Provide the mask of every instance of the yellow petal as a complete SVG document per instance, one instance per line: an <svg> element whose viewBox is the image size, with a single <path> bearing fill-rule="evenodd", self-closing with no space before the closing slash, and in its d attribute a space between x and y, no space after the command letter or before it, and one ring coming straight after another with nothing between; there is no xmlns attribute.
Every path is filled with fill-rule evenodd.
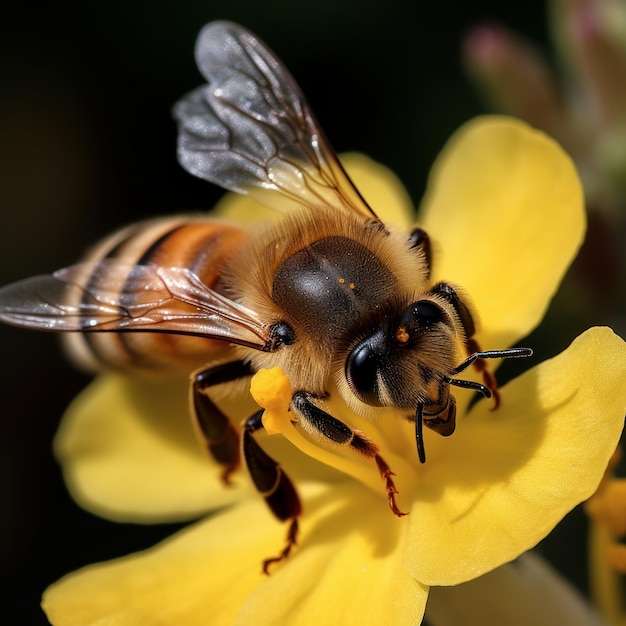
<svg viewBox="0 0 626 626"><path fill-rule="evenodd" d="M560 624L571 626L606 626L590 603L564 578L539 556L531 552L523 555L513 563L505 565L474 580L452 587L431 587L428 603L427 622L439 626L478 626L493 625L516 626L553 626Z"/></svg>
<svg viewBox="0 0 626 626"><path fill-rule="evenodd" d="M269 577L261 575L261 560L276 553L283 541L284 526L275 522L259 500L249 501L211 519L191 527L150 550L111 562L89 567L68 576L51 587L44 596L43 607L54 626L93 626L107 623L155 626L192 626L244 624L266 625L275 624L419 624L424 610L428 589L411 578L401 565L405 525L379 506L379 500L365 488L345 485L309 490L300 544L287 561L276 566Z"/></svg>
<svg viewBox="0 0 626 626"><path fill-rule="evenodd" d="M452 585L471 579L515 558L546 536L565 514L595 491L621 434L626 406L626 344L608 328L594 328L584 333L563 353L531 370L502 389L502 407L493 413L483 401L459 425L457 432L436 449L440 459L432 451L410 515L410 539L406 556L409 569L418 580L431 585Z"/></svg>
<svg viewBox="0 0 626 626"><path fill-rule="evenodd" d="M387 224L391 223L401 227L408 228L415 220L415 209L405 188L396 175L388 168L360 153L348 153L341 156L341 161L351 179L375 213Z"/></svg>
<svg viewBox="0 0 626 626"><path fill-rule="evenodd" d="M109 374L100 376L72 403L65 416L55 442L55 451L63 467L66 482L74 498L84 507L104 517L121 521L170 521L192 518L208 510L231 502L247 493L247 481L238 479L233 487L225 489L219 478L219 470L198 442L189 416L187 380L152 381Z"/></svg>
<svg viewBox="0 0 626 626"><path fill-rule="evenodd" d="M512 344L530 332L540 321L567 268L573 259L583 239L585 220L581 187L572 161L552 139L517 120L497 117L483 117L468 123L453 136L434 166L419 221L433 239L434 257L433 275L435 280L445 280L458 284L469 293L482 323L478 338L483 349L502 348Z"/></svg>
<svg viewBox="0 0 626 626"><path fill-rule="evenodd" d="M303 537L298 551L284 566L277 569L264 584L253 591L241 609L236 624L261 624L332 625L391 624L395 626L420 624L429 590L409 576L402 564L407 525L382 505L379 497L357 483L349 483L326 491L306 507L303 519Z"/></svg>
<svg viewBox="0 0 626 626"><path fill-rule="evenodd" d="M220 479L221 470L199 443L193 428L189 411L187 379L157 381L109 374L99 376L72 404L65 415L55 442L56 454L63 468L65 480L72 495L81 506L101 516L118 521L153 522L188 520L208 511L249 496L251 490L249 478L244 468L233 477L233 486L225 487ZM293 480L336 480L341 477L334 470L303 455L283 437L263 437L261 442L264 449L282 464ZM220 408L236 422L255 413L259 408L248 395L238 395L219 401Z"/></svg>
<svg viewBox="0 0 626 626"><path fill-rule="evenodd" d="M231 624L238 608L253 588L264 581L260 560L274 554L283 543L284 527L273 520L260 501L255 499L204 522L193 525L151 549L110 562L87 567L60 580L46 591L43 601L44 610L54 626L82 626L108 624L152 626L198 626Z"/></svg>
<svg viewBox="0 0 626 626"><path fill-rule="evenodd" d="M280 212L261 204L249 196L232 193L226 193L218 202L210 212L210 216L222 218L241 224L255 224L260 222L273 221L280 218Z"/></svg>
<svg viewBox="0 0 626 626"><path fill-rule="evenodd" d="M348 153L341 156L341 161L349 176L368 203L385 223L394 223L399 226L407 227L414 222L415 211L411 201L403 185L391 170L360 153ZM225 195L210 214L242 223L253 223L277 219L281 213L266 207L247 196L229 193Z"/></svg>

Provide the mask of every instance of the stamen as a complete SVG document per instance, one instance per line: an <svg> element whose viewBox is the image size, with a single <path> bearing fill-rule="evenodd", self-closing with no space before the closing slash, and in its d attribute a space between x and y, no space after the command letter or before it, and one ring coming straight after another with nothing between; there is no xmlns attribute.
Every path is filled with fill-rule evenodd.
<svg viewBox="0 0 626 626"><path fill-rule="evenodd" d="M611 623L624 623L624 608L622 596L622 575L626 574L626 546L622 542L626 534L626 479L615 478L614 473L621 455L619 446L609 463L602 480L596 492L585 504L585 512L591 517L590 553L591 589L596 604Z"/></svg>
<svg viewBox="0 0 626 626"><path fill-rule="evenodd" d="M273 368L268 370L259 370L251 380L251 393L256 402L265 409L262 418L263 427L270 434L281 434L305 454L350 476L377 492L380 492L380 477L382 477L389 506L395 515L401 516L405 514L397 506L395 496L398 492L391 467L403 478L403 485L411 480L415 473L415 466L404 457L385 447L380 455L378 445L356 429L351 428L352 437L343 444L344 449L338 449L337 445L325 445L316 441L314 437L307 436L306 430L298 426L293 412L289 411L291 392L290 382L280 368ZM349 423L364 421L369 429L376 431L375 425L356 415L352 415ZM384 439L380 432L375 441L383 443Z"/></svg>
<svg viewBox="0 0 626 626"><path fill-rule="evenodd" d="M606 557L607 563L611 569L620 574L626 574L626 545L619 543L613 543L606 547Z"/></svg>
<svg viewBox="0 0 626 626"><path fill-rule="evenodd" d="M614 478L605 481L600 488L585 505L585 509L588 515L595 518L606 527L613 537L626 537L626 479L620 479Z"/></svg>

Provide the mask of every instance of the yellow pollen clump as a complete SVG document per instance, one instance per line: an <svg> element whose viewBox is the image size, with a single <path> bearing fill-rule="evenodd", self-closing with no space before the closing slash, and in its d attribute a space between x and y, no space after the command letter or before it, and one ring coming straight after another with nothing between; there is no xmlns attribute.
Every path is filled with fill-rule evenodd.
<svg viewBox="0 0 626 626"><path fill-rule="evenodd" d="M255 401L265 410L262 419L263 425L268 434L279 434L283 432L283 424L290 419L288 413L292 393L290 381L281 369L277 367L268 369L261 369L254 375L251 381L250 391Z"/></svg>
<svg viewBox="0 0 626 626"><path fill-rule="evenodd" d="M351 289L355 289L355 285L354 283L350 283L349 288Z"/></svg>
<svg viewBox="0 0 626 626"><path fill-rule="evenodd" d="M344 284L346 282L344 278L339 278L338 280L339 284Z"/></svg>

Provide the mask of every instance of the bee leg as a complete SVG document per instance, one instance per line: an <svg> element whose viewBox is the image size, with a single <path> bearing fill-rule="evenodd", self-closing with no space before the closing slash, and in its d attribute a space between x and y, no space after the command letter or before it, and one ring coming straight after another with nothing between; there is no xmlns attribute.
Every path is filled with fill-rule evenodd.
<svg viewBox="0 0 626 626"><path fill-rule="evenodd" d="M476 331L475 324L471 313L469 309L463 302L455 290L450 284L442 282L434 286L431 292L443 297L452 305L457 314L465 332L465 344L468 357L469 356L482 353L477 342L473 337ZM489 370L486 361L482 358L476 357L471 360L476 370L482 375L484 385L489 389L494 400L494 410L499 406L500 400L497 383L494 377Z"/></svg>
<svg viewBox="0 0 626 626"><path fill-rule="evenodd" d="M395 496L398 492L392 477L394 473L386 462L379 454L377 445L359 432L353 430L348 426L313 404L310 399L313 395L303 391L298 391L292 397L292 407L315 433L326 438L331 442L342 446L347 445L366 458L374 460L381 476L385 482L389 506L394 514L400 517L406 514L399 509L395 500Z"/></svg>
<svg viewBox="0 0 626 626"><path fill-rule="evenodd" d="M263 411L259 411L251 417L244 423L242 439L242 451L249 473L256 488L263 497L273 514L281 521L290 521L285 546L278 556L263 560L263 572L269 575L269 567L273 564L286 559L297 542L298 530L298 519L302 509L300 500L296 490L291 480L283 471L279 464L263 451L253 436L255 432L263 428L262 419Z"/></svg>
<svg viewBox="0 0 626 626"><path fill-rule="evenodd" d="M240 466L239 443L239 434L227 416L215 405L205 391L211 387L245 377L253 374L251 366L243 361L235 361L227 363L220 364L198 372L193 376L191 393L192 399L193 415L201 436L209 452L215 461L223 467L221 478L225 485L231 484L230 475Z"/></svg>
<svg viewBox="0 0 626 626"><path fill-rule="evenodd" d="M429 278L432 264L432 257L430 239L427 233L421 227L416 227L410 232L409 239L410 249L420 251L423 257L425 265L427 271L426 278Z"/></svg>

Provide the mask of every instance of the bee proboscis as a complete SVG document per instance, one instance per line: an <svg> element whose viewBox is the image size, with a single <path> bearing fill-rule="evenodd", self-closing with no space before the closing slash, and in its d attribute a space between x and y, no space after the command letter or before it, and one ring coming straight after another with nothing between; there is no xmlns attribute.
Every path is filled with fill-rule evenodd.
<svg viewBox="0 0 626 626"><path fill-rule="evenodd" d="M428 234L418 227L407 232L383 223L350 181L290 73L259 39L235 23L213 22L202 30L196 48L197 62L208 83L182 98L173 109L179 126L178 160L189 172L234 192L248 194L266 204L280 203L284 218L254 233L243 226L204 216L179 216L135 224L102 241L80 264L10 285L0 290L0 320L22 327L71 333L66 337L74 356L92 366L161 373L172 370L193 372L191 386L193 417L212 457L221 465L224 483L240 465L240 449L252 478L276 518L290 523L285 547L276 557L264 560L264 569L288 556L297 539L301 502L291 480L257 442L254 434L263 427L261 410L236 427L211 398L212 390L250 377L261 368L281 367L294 389L290 405L294 423L320 442L346 447L375 463L385 482L390 508L399 517L393 474L372 440L328 412L327 403L330 386L350 410L366 417L392 410L414 422L418 460L425 462L423 425L446 437L455 430L455 403L451 385L497 397L496 383L485 366L485 359L528 356L532 351L523 348L481 352L474 338L475 324L467 296L455 284L431 282L431 255ZM483 383L457 378L471 364L483 372Z"/></svg>

